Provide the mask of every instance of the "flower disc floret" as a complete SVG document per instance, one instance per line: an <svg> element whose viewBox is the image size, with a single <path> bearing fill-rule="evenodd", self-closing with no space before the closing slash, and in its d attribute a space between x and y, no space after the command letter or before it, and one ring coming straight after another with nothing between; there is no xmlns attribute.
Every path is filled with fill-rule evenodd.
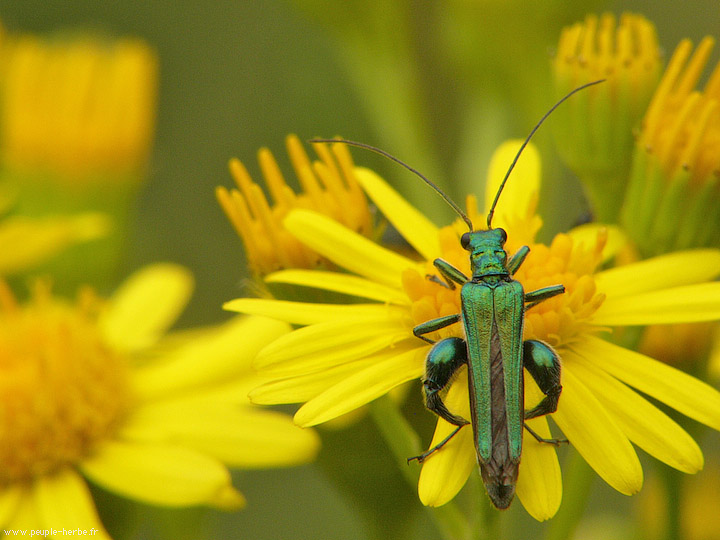
<svg viewBox="0 0 720 540"><path fill-rule="evenodd" d="M606 238L601 232L594 246L587 248L574 242L570 236L562 234L556 236L551 245L533 244L530 248L530 253L513 278L521 282L526 292L558 284L565 285L565 293L547 300L528 310L525 317L524 339L540 339L557 348L572 341L574 335L585 330L593 314L603 302L605 296L598 292L592 275L599 262ZM437 276L437 270L429 260L424 267L425 275L415 268L408 268L402 275L402 285L410 301L413 326L440 317L461 313L460 288L451 289L426 276ZM469 253L462 249L454 227L448 226L439 230L441 257L470 277ZM459 325L452 325L430 336L435 340L452 336L463 336Z"/></svg>
<svg viewBox="0 0 720 540"><path fill-rule="evenodd" d="M0 448L0 484L31 479L85 458L96 443L112 433L126 410L129 400L126 358L106 346L93 321L90 305L74 307L49 298L48 291L42 284L36 288L34 302L24 307L18 307L6 293L3 309L0 313L0 374L0 438L4 441Z"/></svg>

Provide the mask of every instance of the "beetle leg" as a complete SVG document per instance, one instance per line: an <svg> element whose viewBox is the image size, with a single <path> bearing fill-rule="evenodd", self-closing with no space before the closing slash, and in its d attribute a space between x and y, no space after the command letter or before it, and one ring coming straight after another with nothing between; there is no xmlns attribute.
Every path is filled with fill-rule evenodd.
<svg viewBox="0 0 720 540"><path fill-rule="evenodd" d="M467 353L465 341L461 338L451 337L442 340L435 344L428 354L426 361L425 375L423 379L426 407L448 422L459 426L467 424L467 420L452 414L446 407L439 393L449 384L458 368L467 363Z"/></svg>
<svg viewBox="0 0 720 540"><path fill-rule="evenodd" d="M507 264L507 268L511 275L514 275L519 268L522 264L527 256L530 250L528 246L523 246L515 253Z"/></svg>
<svg viewBox="0 0 720 540"><path fill-rule="evenodd" d="M459 314L455 314L430 320L420 324L413 328L413 334L417 337L433 345L435 342L424 336L424 334L430 333L441 329L451 325L459 321L461 317Z"/></svg>
<svg viewBox="0 0 720 540"><path fill-rule="evenodd" d="M443 286L452 290L456 288L456 283L461 285L469 281L469 278L466 276L459 270L443 259L438 258L433 261L434 266L436 267L442 278L435 276L428 276L429 279Z"/></svg>
<svg viewBox="0 0 720 540"><path fill-rule="evenodd" d="M524 423L524 427L538 442L543 443L551 444L555 446L558 446L563 443L569 443L568 439L556 439L552 438L550 439L542 437L538 434L532 429L531 429L527 423Z"/></svg>
<svg viewBox="0 0 720 540"><path fill-rule="evenodd" d="M537 340L528 340L523 343L523 360L524 366L533 378L545 396L536 407L525 412L525 419L532 418L556 412L562 388L561 383L561 368L558 356L550 346Z"/></svg>
<svg viewBox="0 0 720 540"><path fill-rule="evenodd" d="M546 287L525 293L524 300L527 305L525 307L525 311L533 307L543 301L558 295L564 293L565 289L563 285L555 285Z"/></svg>
<svg viewBox="0 0 720 540"><path fill-rule="evenodd" d="M425 460L425 459L438 450L439 450L455 436L467 423L457 426L448 436L439 443L430 449L417 456L407 458L408 463L415 460L422 464Z"/></svg>
<svg viewBox="0 0 720 540"><path fill-rule="evenodd" d="M467 352L465 340L455 337L450 337L437 342L429 352L426 361L426 371L423 380L426 407L443 419L452 424L459 426L452 433L437 445L420 455L412 457L408 461L416 459L421 463L430 455L444 446L461 428L470 422L461 417L453 414L449 411L442 400L440 393L450 382L458 368L467 362Z"/></svg>

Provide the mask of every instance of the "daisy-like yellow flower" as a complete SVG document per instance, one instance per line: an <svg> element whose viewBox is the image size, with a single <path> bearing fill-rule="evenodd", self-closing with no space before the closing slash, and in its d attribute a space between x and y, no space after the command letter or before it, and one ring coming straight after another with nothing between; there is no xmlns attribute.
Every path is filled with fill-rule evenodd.
<svg viewBox="0 0 720 540"><path fill-rule="evenodd" d="M534 212L539 185L539 155L530 146L519 162L496 211L494 225L506 228L508 253L527 243L532 250L515 276L526 291L561 283L567 291L530 309L525 315L524 338L549 342L561 356L563 393L553 419L573 446L607 483L625 495L638 492L644 476L633 443L670 466L692 474L702 468L703 456L694 440L676 423L638 392L644 393L705 424L720 430L720 393L688 375L645 356L603 340L598 334L613 326L685 322L720 318L720 284L707 282L720 273L720 253L713 250L678 253L606 271L597 271L603 255L604 236L583 243L561 233L547 246L533 241L540 222ZM461 224L439 229L371 171L359 167L354 174L374 202L424 261L418 262L381 247L328 218L309 211L292 211L284 221L287 229L310 248L322 254L349 273L289 270L268 275L266 280L345 293L366 302L347 304L319 304L258 299L236 299L225 304L228 310L273 317L302 326L262 349L254 364L269 382L250 393L256 403L304 403L295 416L296 423L308 427L344 414L423 374L429 344L412 336L413 326L437 317L460 313L459 294L425 278L437 272L430 262L439 256L469 275L468 254L460 247L459 235L467 229ZM516 494L530 514L541 520L555 515L561 500L561 474L554 448L526 435ZM418 492L424 505L444 505L461 489L476 463L470 428L463 428L447 445L424 461ZM443 399L451 412L470 419L466 373L464 368ZM501 175L518 147L509 143L498 150L489 176L488 191L494 197ZM525 377L526 409L536 404L541 396L530 375ZM446 437L455 428L440 418L431 447ZM529 420L531 427L543 437L551 436L546 417ZM463 336L459 323L429 337ZM470 198L468 212L474 223L483 223Z"/></svg>
<svg viewBox="0 0 720 540"><path fill-rule="evenodd" d="M253 182L245 166L237 159L230 160L230 171L239 189L228 190L218 186L216 193L219 202L243 242L249 266L256 276L263 276L273 271L285 268L311 268L331 264L328 260L305 246L283 227L282 221L292 208L303 208L326 214L354 231L366 236L372 235L371 220L366 198L354 175L354 164L347 148L335 146L331 149L326 145L317 143L313 145L320 160L312 162L297 137L291 134L286 140L287 150L296 176L302 188L302 192L297 194L288 186L270 150L263 148L258 153L258 159L264 179L273 200L272 205L268 202L261 187Z"/></svg>
<svg viewBox="0 0 720 540"><path fill-rule="evenodd" d="M243 496L233 488L228 467L272 467L300 463L313 458L319 442L312 430L300 430L285 415L252 407L246 397L248 389L259 381L250 371L250 359L264 344L288 332L286 323L255 317L241 317L215 328L192 332L192 336L161 339L186 304L192 288L192 277L183 267L160 263L137 272L106 302L85 290L75 305L52 296L47 283L39 282L29 303L20 305L7 287L0 287L0 474L0 528L42 531L83 530L97 537L109 538L99 520L86 480L124 497L150 504L174 507L206 505L230 509L244 505Z"/></svg>

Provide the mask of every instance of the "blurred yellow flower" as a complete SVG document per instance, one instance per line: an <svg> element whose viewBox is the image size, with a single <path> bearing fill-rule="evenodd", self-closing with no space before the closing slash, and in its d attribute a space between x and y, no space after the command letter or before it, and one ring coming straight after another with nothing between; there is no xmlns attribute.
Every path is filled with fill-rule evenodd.
<svg viewBox="0 0 720 540"><path fill-rule="evenodd" d="M155 52L145 41L135 38L112 38L85 31L73 30L51 35L4 32L0 44L0 186L15 197L14 210L17 214L42 219L50 223L60 215L100 212L111 225L100 241L70 249L62 259L54 258L43 269L54 276L54 289L64 292L73 291L81 284L87 283L107 289L117 280L117 270L125 245L128 221L138 188L146 176L154 134L158 75L158 60ZM19 256L35 248L31 245L21 249Z"/></svg>
<svg viewBox="0 0 720 540"><path fill-rule="evenodd" d="M89 290L84 290L74 305L52 295L46 282L37 282L30 302L20 306L7 287L0 288L0 450L0 527L11 529L99 529L98 537L108 537L98 518L88 486L82 477L116 494L146 503L167 506L211 505L222 508L239 508L245 501L233 487L227 467L272 467L300 463L313 458L319 443L313 431L297 429L285 415L252 407L246 397L248 388L259 383L250 370L249 361L264 344L288 332L287 324L257 317L238 318L214 328L162 339L189 299L193 279L185 269L171 264L156 264L136 273L107 301L100 300Z"/></svg>
<svg viewBox="0 0 720 540"><path fill-rule="evenodd" d="M526 243L532 250L514 277L528 290L561 283L567 291L531 309L525 316L524 338L546 341L558 351L563 361L563 392L557 412L551 416L575 448L606 482L623 494L633 494L641 489L643 474L633 443L672 467L691 473L702 469L703 455L694 440L674 421L639 393L645 394L715 429L720 429L720 393L696 379L645 356L600 339L597 334L611 327L720 319L720 284L707 282L720 273L720 252L712 250L678 253L611 270L598 271L606 236L600 233L591 243L577 243L568 235L557 235L548 247L533 240L540 223L534 212L539 188L540 157L530 146L515 168L512 185L498 205L494 224L508 231L507 251L513 252ZM287 269L267 276L266 280L343 293L371 301L359 304L322 304L259 299L236 299L225 304L228 310L273 317L302 327L264 347L254 364L268 382L250 393L256 403L304 403L294 417L301 426L316 425L353 410L381 396L402 383L422 376L429 344L412 336L412 327L433 318L460 313L459 290L451 291L424 277L436 273L431 261L440 256L468 275L469 258L458 242L464 223L439 229L370 170L357 168L354 175L388 219L424 260L419 263L375 244L329 218L310 211L290 211L284 225L294 236L350 273ZM518 497L531 515L540 520L553 516L559 507L562 489L559 466L554 448L525 435L523 457L517 488ZM419 485L419 496L426 505L440 506L454 497L476 465L471 429L465 429L424 462ZM451 411L465 418L470 418L467 379L463 369L443 399ZM524 377L527 409L536 404L541 396L531 376ZM519 143L502 145L494 160L509 164ZM432 446L445 438L455 427L439 418ZM527 421L543 437L551 436L546 417ZM492 199L501 177L493 165L487 187ZM463 336L458 324L430 337ZM482 222L471 198L468 215L478 223ZM675 271L680 262L692 271Z"/></svg>
<svg viewBox="0 0 720 540"><path fill-rule="evenodd" d="M680 505L680 519L676 525L680 539L687 540L717 540L720 529L720 514L707 510L720 502L720 456L716 455L709 456L704 474L689 478L680 487L681 493L674 493L669 497L658 475L649 478L647 491L637 502L637 511L644 539L662 538L668 531L668 506L674 503Z"/></svg>
<svg viewBox="0 0 720 540"><path fill-rule="evenodd" d="M104 178L139 178L146 167L154 132L158 62L154 51L144 41L129 38L112 41L88 36L45 38L28 34L8 34L0 43L0 143L2 163L14 171L41 173L50 171L57 180L76 184L92 178L100 172Z"/></svg>

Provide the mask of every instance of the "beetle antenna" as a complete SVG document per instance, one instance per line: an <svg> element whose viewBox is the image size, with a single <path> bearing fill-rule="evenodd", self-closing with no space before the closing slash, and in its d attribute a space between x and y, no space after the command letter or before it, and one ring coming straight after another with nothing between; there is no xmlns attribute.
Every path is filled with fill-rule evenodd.
<svg viewBox="0 0 720 540"><path fill-rule="evenodd" d="M365 149L381 155L391 160L400 165L417 176L421 179L443 198L443 199L463 220L468 226L470 231L473 232L473 225L470 219L450 197L443 192L437 185L415 169L387 152L376 147L364 143L343 139L327 139L318 138L307 141L311 143L340 143Z"/></svg>
<svg viewBox="0 0 720 540"><path fill-rule="evenodd" d="M491 229L491 223L497 203L506 183L520 156L532 137L546 119L557 107L574 94L586 88L600 83L605 81L605 79L601 79L580 86L572 90L553 105L543 116L537 123L526 138L515 156L497 192L487 217L487 228Z"/></svg>

